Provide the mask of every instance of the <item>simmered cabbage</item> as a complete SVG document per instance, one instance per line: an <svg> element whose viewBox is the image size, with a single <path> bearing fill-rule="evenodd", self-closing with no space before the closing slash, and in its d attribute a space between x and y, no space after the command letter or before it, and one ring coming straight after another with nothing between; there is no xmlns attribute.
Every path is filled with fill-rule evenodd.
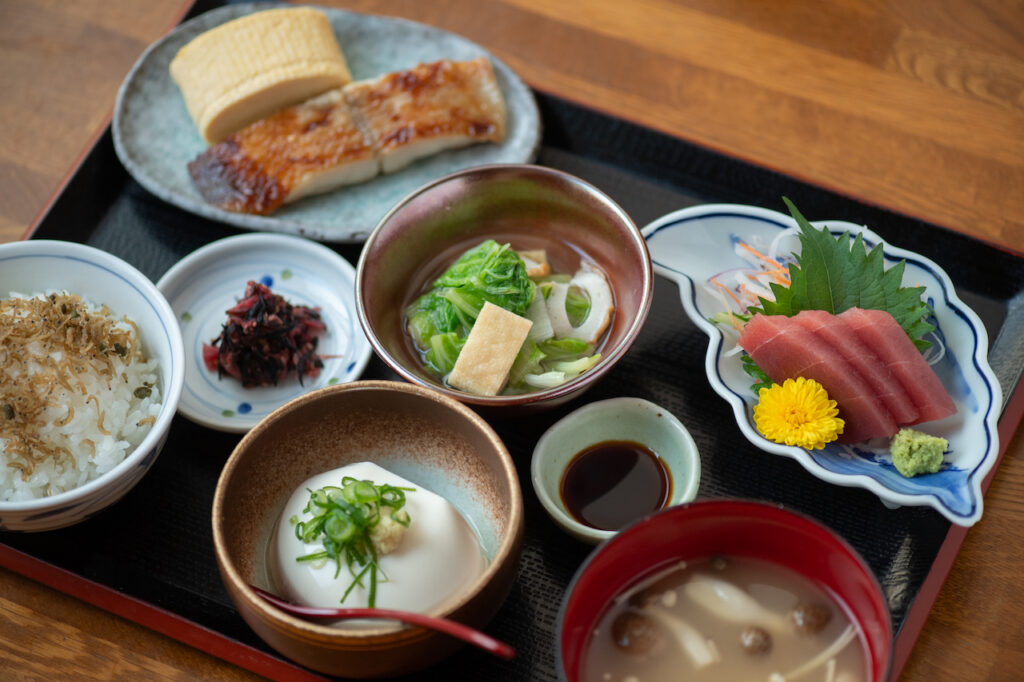
<svg viewBox="0 0 1024 682"><path fill-rule="evenodd" d="M442 378L450 373L485 302L489 302L522 317L536 317L538 303L543 310L544 298L538 293L540 285L528 277L524 261L509 245L487 240L462 254L432 285L430 290L421 296L406 309L407 328L420 352L428 369ZM562 383L594 366L602 358L593 345L581 339L568 337L557 338L549 324L537 325L549 335L538 338L534 335L525 342L509 374L507 392L519 393ZM590 301L582 292L574 289L566 298L566 315L576 323L587 318L590 311ZM560 278L568 281L569 275L552 275L544 278L545 286ZM529 315L532 303L535 315Z"/></svg>

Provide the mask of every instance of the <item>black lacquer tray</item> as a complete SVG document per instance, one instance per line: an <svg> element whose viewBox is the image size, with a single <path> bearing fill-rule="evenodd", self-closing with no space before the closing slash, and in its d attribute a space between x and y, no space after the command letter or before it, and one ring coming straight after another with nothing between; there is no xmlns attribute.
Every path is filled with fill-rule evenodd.
<svg viewBox="0 0 1024 682"><path fill-rule="evenodd" d="M773 501L812 516L843 535L865 558L883 586L897 635L898 673L964 535L930 507L888 509L870 492L824 484L790 459L768 455L752 447L739 432L726 402L714 393L703 374L706 338L684 315L675 284L658 277L651 314L636 343L619 365L580 400L552 411L511 420L489 419L516 460L525 506L526 537L517 582L487 631L517 647L518 658L507 663L468 648L414 679L555 680L555 621L563 592L591 547L568 539L544 513L529 482L530 457L536 440L552 423L585 402L616 396L640 396L664 406L688 425L699 447L703 470L700 497L733 496ZM120 502L93 519L69 529L36 534L0 533L1 564L267 676L292 679L307 672L282 659L255 636L234 609L221 583L213 553L209 511L218 474L239 437L209 430L177 416L166 447L145 479ZM867 224L890 243L932 258L952 277L959 295L984 319L991 340L990 359L1009 406L1024 367L1024 259L946 229L901 216L583 108L538 93L545 133L539 163L575 173L612 195L641 226L670 211L702 202L735 202L781 209L781 195L792 196L805 215ZM150 195L128 176L116 157L108 127L30 236L84 242L122 257L155 281L176 261L206 243L238 231L188 214ZM1017 400L1000 421L1004 442L1021 418ZM378 358L373 358L363 378L397 379ZM353 264L358 260L359 245L340 245L336 249ZM214 3L199 2L188 17L207 10Z"/></svg>

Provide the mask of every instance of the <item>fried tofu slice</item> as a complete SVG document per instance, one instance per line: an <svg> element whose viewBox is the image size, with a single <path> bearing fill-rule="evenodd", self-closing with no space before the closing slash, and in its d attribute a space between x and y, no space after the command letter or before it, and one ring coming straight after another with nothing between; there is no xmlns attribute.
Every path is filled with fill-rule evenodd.
<svg viewBox="0 0 1024 682"><path fill-rule="evenodd" d="M485 56L474 60L459 62L443 60L383 75L378 78L350 83L343 89L349 104L358 112L361 124L374 142L383 173L392 173L423 157L445 150L485 141L499 142L504 138L506 126L505 104L489 60Z"/></svg>
<svg viewBox="0 0 1024 682"><path fill-rule="evenodd" d="M486 301L470 333L448 378L448 383L455 388L471 393L490 396L497 395L505 386L511 368L532 326L533 322Z"/></svg>
<svg viewBox="0 0 1024 682"><path fill-rule="evenodd" d="M522 258L526 267L526 272L529 277L534 278L545 277L551 273L551 268L547 258L546 250L541 249L531 250L517 251L518 255Z"/></svg>

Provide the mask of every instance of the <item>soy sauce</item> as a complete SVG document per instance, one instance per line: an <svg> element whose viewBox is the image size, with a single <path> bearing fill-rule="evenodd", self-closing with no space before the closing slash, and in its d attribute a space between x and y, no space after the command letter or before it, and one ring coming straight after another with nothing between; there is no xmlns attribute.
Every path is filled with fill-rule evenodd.
<svg viewBox="0 0 1024 682"><path fill-rule="evenodd" d="M671 481L667 467L661 458L640 443L629 441L605 441L588 447L574 456L563 474L560 485L560 493L564 505L576 520L591 527L603 530L618 530L645 515L663 508L671 497Z"/></svg>

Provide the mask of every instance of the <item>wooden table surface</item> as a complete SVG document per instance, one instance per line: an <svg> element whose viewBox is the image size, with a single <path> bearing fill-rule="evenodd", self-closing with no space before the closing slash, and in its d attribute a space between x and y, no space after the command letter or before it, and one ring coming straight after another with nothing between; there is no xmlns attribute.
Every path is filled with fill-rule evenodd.
<svg viewBox="0 0 1024 682"><path fill-rule="evenodd" d="M794 176L1019 251L1024 251L1024 5L1018 0L819 0L815 2L755 0L357 0L325 3L355 10L407 17L455 31L486 46L515 69L533 87ZM167 31L184 9L183 0L0 0L0 242L21 239L111 111L119 83L146 46ZM1017 680L1024 669L1024 532L1024 439L1016 433L988 491L984 518L970 531L903 674L905 680ZM22 678L93 677L245 679L250 673L8 571L0 568L0 667Z"/></svg>

